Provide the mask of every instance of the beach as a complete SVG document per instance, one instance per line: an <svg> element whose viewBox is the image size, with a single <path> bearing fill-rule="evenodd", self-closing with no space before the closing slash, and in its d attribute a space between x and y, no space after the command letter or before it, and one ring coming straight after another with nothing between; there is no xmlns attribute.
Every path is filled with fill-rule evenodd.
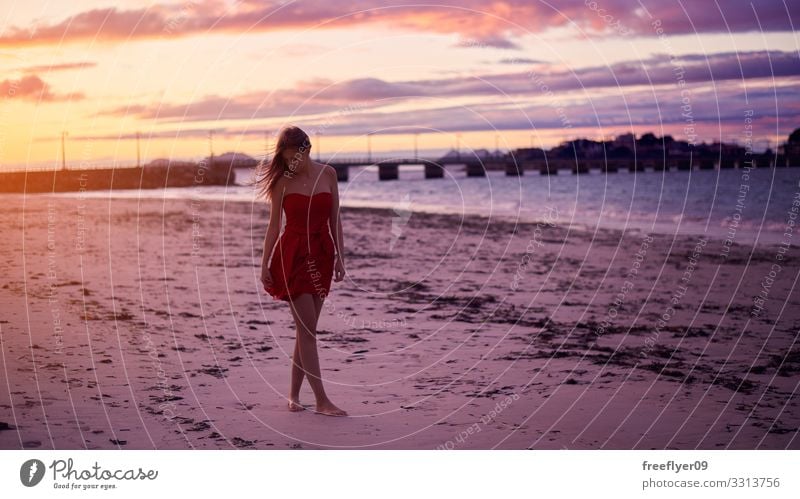
<svg viewBox="0 0 800 499"><path fill-rule="evenodd" d="M3 196L0 247L4 268L0 291L3 388L0 392L0 449L800 449L800 343L800 295L795 288L800 269L797 246L754 245L690 235L650 234L640 230L574 230L557 210L538 209L538 222L517 223L472 215L418 213L407 209L343 208L346 277L332 285L317 326L320 361L328 395L351 416L339 418L286 410L290 365L295 333L288 304L266 295L259 280L264 236L269 214L267 204L196 199L73 198L48 195ZM312 390L305 383L300 401L313 408Z"/></svg>

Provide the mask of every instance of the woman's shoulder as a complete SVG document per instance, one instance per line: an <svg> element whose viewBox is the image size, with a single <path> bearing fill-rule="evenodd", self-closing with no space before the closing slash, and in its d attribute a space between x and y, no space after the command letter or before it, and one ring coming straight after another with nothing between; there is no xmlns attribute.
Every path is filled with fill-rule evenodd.
<svg viewBox="0 0 800 499"><path fill-rule="evenodd" d="M329 175L335 175L336 171L334 167L325 163L317 162L315 162L318 167L321 168L322 172Z"/></svg>
<svg viewBox="0 0 800 499"><path fill-rule="evenodd" d="M286 190L287 182L286 178L282 174L276 181L271 190L271 199L280 200L282 196L282 193Z"/></svg>

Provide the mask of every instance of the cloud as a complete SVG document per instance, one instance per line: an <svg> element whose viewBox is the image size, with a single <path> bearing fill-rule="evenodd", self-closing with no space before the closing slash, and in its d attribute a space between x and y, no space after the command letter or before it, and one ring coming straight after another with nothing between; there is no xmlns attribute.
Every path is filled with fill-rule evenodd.
<svg viewBox="0 0 800 499"><path fill-rule="evenodd" d="M253 92L232 97L226 96L210 95L189 103L156 103L149 105L140 105L120 106L95 113L100 116L127 116L142 119L157 119L161 122L175 122L229 119L255 119L340 112L355 103L361 108L379 107L386 104L376 101L385 97L397 95L402 84L396 84L375 79L352 80L342 85L326 79L314 79L297 85L293 88L269 92Z"/></svg>
<svg viewBox="0 0 800 499"><path fill-rule="evenodd" d="M464 48L490 48L513 49L521 49L522 47L503 36L487 35L483 35L479 38L469 38L460 40L454 44L455 47Z"/></svg>
<svg viewBox="0 0 800 499"><path fill-rule="evenodd" d="M800 8L797 3L771 0L730 0L723 2L689 2L677 0L596 0L561 0L550 3L525 0L490 1L472 0L421 6L395 0L306 0L290 2L270 2L243 0L231 5L222 0L200 0L177 4L156 5L137 9L101 8L84 11L57 22L36 24L28 27L9 27L0 38L0 47L47 45L86 41L123 42L127 40L195 36L215 32L239 33L291 29L324 29L336 27L371 25L428 33L456 34L463 38L458 46L518 48L514 38L529 32L536 33L559 27L576 26L590 33L615 36L625 33L648 36L655 36L653 23L657 22L666 35L695 33L758 31L793 31L792 25L800 24Z"/></svg>
<svg viewBox="0 0 800 499"><path fill-rule="evenodd" d="M296 124L310 133L321 129L326 137L346 135L364 136L368 133L391 134L411 134L416 132L453 134L461 132L484 132L511 130L526 130L535 136L551 136L558 131L564 140L578 136L596 137L602 135L607 137L631 131L640 134L650 131L660 135L670 134L677 140L688 140L683 131L686 123L680 95L674 90L656 92L648 88L634 88L617 95L594 95L589 99L564 100L562 111L557 111L550 102L510 101L498 97L476 105L446 105L431 109L390 110L372 109L325 119L300 116L284 116L284 122ZM774 143L785 140L787 134L800 125L800 107L796 103L796 81L772 88L755 88L748 90L746 100L743 86L735 80L719 82L714 88L704 87L692 92L693 122L700 141L711 142L715 140L744 143L747 139L745 118L752 109L753 138L758 149L763 148L767 138ZM249 125L245 127L228 126L214 127L216 136L238 140L246 137L261 138L265 132L263 127ZM172 131L163 130L149 134L147 138L184 139L201 139L207 137L208 130L190 126ZM133 140L136 134L119 135L115 133L97 136L75 137L79 139L106 140Z"/></svg>
<svg viewBox="0 0 800 499"><path fill-rule="evenodd" d="M58 95L53 93L49 84L48 84L35 75L28 75L17 80L7 79L0 82L0 94L9 98L14 99L28 100L38 102L52 102L76 100L81 100L85 98L85 95L81 93L62 94Z"/></svg>
<svg viewBox="0 0 800 499"><path fill-rule="evenodd" d="M46 65L38 65L19 68L16 71L27 74L44 72L59 71L88 68L91 67L95 67L97 64L93 62L76 62L72 63L65 63Z"/></svg>
<svg viewBox="0 0 800 499"><path fill-rule="evenodd" d="M512 64L510 65L519 64L549 64L547 61L534 59L525 57L518 58L504 58L498 61L498 63L503 64Z"/></svg>
<svg viewBox="0 0 800 499"><path fill-rule="evenodd" d="M548 102L516 102L514 106L504 99L468 106L446 106L402 112L368 112L345 118L325 131L329 135L361 134L374 130L385 129L385 133L409 133L420 130L420 124L439 130L450 132L505 130L563 130L566 135L573 135L572 129L614 130L634 127L660 132L661 127L668 129L681 129L686 123L680 95L674 91L654 92L650 89L629 89L623 94L594 96L590 99L571 99L562 101L563 109L557 110ZM697 89L691 94L693 121L703 127L707 137L737 135L743 140L745 132L745 109L751 109L756 120L763 123L771 123L771 127L761 128L762 133L775 132L775 121L778 116L785 125L781 130L792 130L800 121L800 106L785 105L795 100L795 85L788 84L777 88L750 90L745 100L744 90L737 82L729 81L712 88ZM306 119L307 126L314 126L315 119Z"/></svg>
<svg viewBox="0 0 800 499"><path fill-rule="evenodd" d="M657 54L647 59L636 61L624 61L605 66L596 66L571 70L565 70L549 72L537 70L535 74L553 90L563 90L621 86L675 84L681 79L689 83L697 83L727 80L744 80L760 78L775 78L800 75L800 62L796 53L782 51L754 51L750 52L729 52L705 55L697 54L675 57L664 54ZM519 75L513 75L509 80L509 85L514 86L519 84Z"/></svg>
<svg viewBox="0 0 800 499"><path fill-rule="evenodd" d="M452 106L404 112L372 112L350 117L325 131L327 135L360 135L383 129L382 133L401 134L421 131L420 125L449 134L468 132L491 132L497 130L528 130L535 135L547 136L559 131L564 140L578 136L610 136L632 130L639 134L650 131L658 135L671 134L677 140L688 140L685 130L687 120L683 114L682 103L677 92L654 92L650 89L627 89L623 95L608 95L594 96L590 99L563 101L564 109L559 111L546 102L520 102L518 106L509 106L507 101L499 100L478 105ZM784 140L789 133L800 125L800 107L795 104L796 84L767 89L749 90L746 100L743 87L734 81L721 82L716 88L697 89L692 94L692 122L699 141L711 142L715 140L744 143L748 138L745 120L748 109L753 111L752 134L760 149L765 138L771 139L773 143ZM299 126L310 129L316 125L315 120L307 120Z"/></svg>
<svg viewBox="0 0 800 499"><path fill-rule="evenodd" d="M495 97L507 95L517 98L545 97L549 91L560 98L574 91L584 96L586 90L599 89L613 90L636 86L677 88L681 78L688 85L698 85L732 80L740 82L759 79L800 76L800 66L794 53L780 51L749 52L712 54L707 56L691 55L673 58L663 53L643 60L619 62L608 66L599 65L572 70L554 69L548 65L535 64L532 72L524 63L515 71L504 74L494 74L447 78L390 82L375 78L359 78L337 83L327 79L316 79L300 83L296 87L269 92L253 92L237 96L208 96L189 103L155 103L151 105L123 106L101 111L100 116L131 116L143 119L155 119L168 122L231 119L254 119L305 116L335 112L349 105L358 104L364 110L375 109L402 101L422 98Z"/></svg>
<svg viewBox="0 0 800 499"><path fill-rule="evenodd" d="M369 78L348 81L332 86L329 80L314 80L273 93L252 93L227 99L217 96L190 104L134 106L113 111L161 121L169 115L178 124L176 131L162 131L163 137L202 138L208 131L191 122L197 119L214 120L220 117L265 118L294 123L309 131L321 128L326 136L384 133L399 134L433 130L449 133L502 130L529 130L532 134L560 132L563 137L609 135L630 131L669 134L680 140L687 140L684 127L691 122L700 140L746 141L746 116L753 115L753 138L763 147L766 139L780 141L800 124L800 110L795 91L800 81L800 70L786 52L747 52L684 57L677 62L662 54L640 61L625 61L610 67L597 66L576 70L574 74L560 70L550 72L546 79L554 89L550 95L530 83L528 74L488 75L482 79L462 78L390 82ZM264 135L263 126L250 124L243 126L214 127L218 136L240 137ZM689 93L682 94L675 77L674 62L682 63ZM454 97L479 96L465 105L454 104ZM387 105L405 101L404 109L386 109ZM505 95L485 82L497 77L492 83L509 92ZM657 84L646 84L645 69ZM114 134L95 139L117 140L120 135ZM426 104L418 108L412 100L418 98ZM771 78L770 62L779 77ZM581 83L593 90L584 93ZM613 72L625 75L615 80Z"/></svg>

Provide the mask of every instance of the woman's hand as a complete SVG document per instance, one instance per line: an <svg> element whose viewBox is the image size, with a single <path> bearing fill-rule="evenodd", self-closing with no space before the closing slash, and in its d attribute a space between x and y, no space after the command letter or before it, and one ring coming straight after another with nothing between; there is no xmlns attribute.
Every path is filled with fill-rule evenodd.
<svg viewBox="0 0 800 499"><path fill-rule="evenodd" d="M335 262L334 273L334 281L338 282L343 279L346 272L344 266L343 262L341 258L336 258Z"/></svg>
<svg viewBox="0 0 800 499"><path fill-rule="evenodd" d="M262 265L261 280L265 290L268 292L268 288L272 286L273 283L270 271L268 265L264 264L266 265Z"/></svg>

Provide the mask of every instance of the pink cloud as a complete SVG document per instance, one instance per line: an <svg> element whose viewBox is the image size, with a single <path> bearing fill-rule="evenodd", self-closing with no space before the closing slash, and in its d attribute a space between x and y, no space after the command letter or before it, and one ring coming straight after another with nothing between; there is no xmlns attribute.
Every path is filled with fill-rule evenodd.
<svg viewBox="0 0 800 499"><path fill-rule="evenodd" d="M798 3L770 0L732 0L716 3L669 0L597 0L593 2L582 0L561 0L550 3L527 0L490 1L470 0L425 6L412 5L398 0L306 0L291 2L265 2L248 0L229 5L219 0L203 0L182 4L158 5L126 11L115 7L84 11L58 22L27 27L10 27L0 38L0 46L50 45L86 41L120 42L130 39L184 37L214 32L271 31L285 29L322 29L347 26L372 25L424 32L460 35L464 39L458 45L515 48L514 37L530 32L541 32L551 28L574 25L591 33L619 36L622 31L645 36L655 36L653 24L656 20L667 35L691 33L758 31L791 31L800 19Z"/></svg>
<svg viewBox="0 0 800 499"><path fill-rule="evenodd" d="M76 62L74 63L64 63L48 65L38 65L19 68L18 71L29 74L33 73L57 71L63 71L75 69L82 69L96 66L96 63L92 62Z"/></svg>
<svg viewBox="0 0 800 499"><path fill-rule="evenodd" d="M125 116L174 122L227 119L253 119L309 115L335 112L356 103L364 110L378 108L403 100L431 97L439 98L473 96L501 97L505 95L528 98L545 95L546 90L562 93L600 88L621 88L637 86L677 88L679 74L690 85L733 80L741 82L762 78L783 78L800 76L800 65L794 52L766 51L703 55L687 55L673 60L666 53L638 61L625 61L606 66L594 66L572 70L550 69L548 65L535 64L535 73L531 74L527 63L506 74L390 82L376 78L360 78L337 83L324 79L316 79L300 83L294 87L271 92L254 92L236 96L208 96L189 103L154 103L148 106L123 106L101 111L102 115ZM675 72L679 66L683 73Z"/></svg>
<svg viewBox="0 0 800 499"><path fill-rule="evenodd" d="M526 130L535 135L549 131L561 130L566 138L578 135L592 137L633 131L637 133L654 132L658 135L671 134L675 139L688 140L684 135L686 120L683 114L681 97L675 89L628 88L620 95L593 96L590 100L566 101L561 113L547 102L537 103L520 102L517 106L509 106L509 99L499 96L477 105L467 106L447 105L434 108L384 111L378 108L322 120L301 116L283 116L284 120L298 125L310 132L321 129L326 136L347 135L364 135L381 129L386 133L399 134L435 130L451 133L470 131ZM753 136L762 148L765 139L781 140L800 124L800 109L794 103L795 88L791 85L747 91L747 97L739 81L728 80L716 83L712 89L705 86L692 91L693 115L699 141L734 140L741 142L745 139L744 110L753 110ZM238 139L245 137L262 137L265 131L261 126L229 127L214 127L215 135ZM180 128L154 132L147 137L190 139L207 137L207 129ZM134 140L135 133L107 134L76 138L96 140ZM565 129L564 116L568 119L569 129ZM43 139L54 140L58 137Z"/></svg>
<svg viewBox="0 0 800 499"><path fill-rule="evenodd" d="M17 80L6 79L0 82L0 95L6 96L12 99L19 99L40 102L52 102L74 100L81 100L85 98L84 94L80 93L74 93L57 95L52 92L50 86L36 75L29 75Z"/></svg>

